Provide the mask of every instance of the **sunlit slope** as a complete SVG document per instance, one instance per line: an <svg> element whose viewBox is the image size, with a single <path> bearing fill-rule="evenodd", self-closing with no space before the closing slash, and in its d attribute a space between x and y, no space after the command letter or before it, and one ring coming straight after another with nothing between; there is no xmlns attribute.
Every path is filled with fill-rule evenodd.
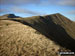
<svg viewBox="0 0 75 56"><path fill-rule="evenodd" d="M51 40L46 37L39 32L32 28L26 25L21 24L21 23L8 20L1 20L0 23L0 56L26 56L24 55L29 56L51 56L49 55L53 56L57 56L57 52L61 50L62 48L62 50L65 49L56 44Z"/></svg>
<svg viewBox="0 0 75 56"><path fill-rule="evenodd" d="M57 53L62 50L64 51L65 50L70 51L68 50L72 51L75 51L75 22L72 21L62 15L58 13L56 14L49 15L43 16L36 16L25 18L18 17L14 16L12 18L10 14L9 16L9 14L5 16L5 15L0 17L0 55L2 56L6 55L5 56L7 55L8 56L19 56L23 55L24 56L26 55L31 56L55 56L59 55Z"/></svg>

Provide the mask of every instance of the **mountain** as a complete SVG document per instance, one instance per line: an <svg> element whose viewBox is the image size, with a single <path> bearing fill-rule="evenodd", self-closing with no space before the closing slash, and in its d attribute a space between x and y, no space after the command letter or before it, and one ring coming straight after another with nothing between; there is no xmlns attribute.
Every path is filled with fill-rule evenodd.
<svg viewBox="0 0 75 56"><path fill-rule="evenodd" d="M70 20L64 16L58 13L55 14L43 16L36 16L24 18L18 17L12 17L13 15L15 16L14 14L12 15L8 14L6 15L0 16L0 50L1 48L0 55L3 56L1 55L13 56L17 55L18 56L24 55L25 56L25 55L30 56L57 56L59 51L74 51L75 53L75 22L74 22ZM7 17L8 18L3 18L3 17Z"/></svg>
<svg viewBox="0 0 75 56"><path fill-rule="evenodd" d="M13 15L15 14L6 14L2 16L0 16L1 19L12 18L21 18L18 16Z"/></svg>

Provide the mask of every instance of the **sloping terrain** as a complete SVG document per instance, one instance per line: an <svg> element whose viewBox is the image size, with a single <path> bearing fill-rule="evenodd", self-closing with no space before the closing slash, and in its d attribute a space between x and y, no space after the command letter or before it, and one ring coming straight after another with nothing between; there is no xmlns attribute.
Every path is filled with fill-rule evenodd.
<svg viewBox="0 0 75 56"><path fill-rule="evenodd" d="M17 22L6 20L1 20L0 23L0 56L51 56L49 55L53 56L57 56L57 53L60 48L60 46L55 44L54 42L48 39L43 35L39 33L39 32L34 29L33 29L30 27Z"/></svg>
<svg viewBox="0 0 75 56"><path fill-rule="evenodd" d="M57 13L57 14L42 16L35 16L26 18L16 17L17 18L13 17L14 18L10 17L9 18L6 16L7 18L0 17L0 56L58 56L57 52L58 54L58 52L63 50L64 51L75 51L75 26L74 22L71 21L65 17L60 14Z"/></svg>

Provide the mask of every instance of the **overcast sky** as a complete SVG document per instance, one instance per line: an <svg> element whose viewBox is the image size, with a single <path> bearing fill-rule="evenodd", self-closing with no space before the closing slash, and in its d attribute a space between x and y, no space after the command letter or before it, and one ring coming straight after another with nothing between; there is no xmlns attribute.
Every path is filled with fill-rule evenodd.
<svg viewBox="0 0 75 56"><path fill-rule="evenodd" d="M0 15L9 14L10 13L14 14L18 16L25 17L35 16L40 15L45 15L57 13L61 13L62 14L70 19L75 21L75 0L0 0Z"/></svg>

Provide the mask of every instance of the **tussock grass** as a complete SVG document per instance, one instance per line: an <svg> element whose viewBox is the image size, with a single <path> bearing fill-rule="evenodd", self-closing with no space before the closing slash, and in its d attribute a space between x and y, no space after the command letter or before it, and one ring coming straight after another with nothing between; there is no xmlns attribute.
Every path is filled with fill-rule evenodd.
<svg viewBox="0 0 75 56"><path fill-rule="evenodd" d="M34 29L30 27L17 22L6 20L2 20L1 22L2 24L1 23L2 29L0 31L0 56L51 56L49 55L53 56L57 56L57 51L59 50L60 46L55 44L54 42L48 39L43 35L40 33L39 35L34 32L39 32ZM2 26L5 24L6 24L7 21L10 25L8 26Z"/></svg>

